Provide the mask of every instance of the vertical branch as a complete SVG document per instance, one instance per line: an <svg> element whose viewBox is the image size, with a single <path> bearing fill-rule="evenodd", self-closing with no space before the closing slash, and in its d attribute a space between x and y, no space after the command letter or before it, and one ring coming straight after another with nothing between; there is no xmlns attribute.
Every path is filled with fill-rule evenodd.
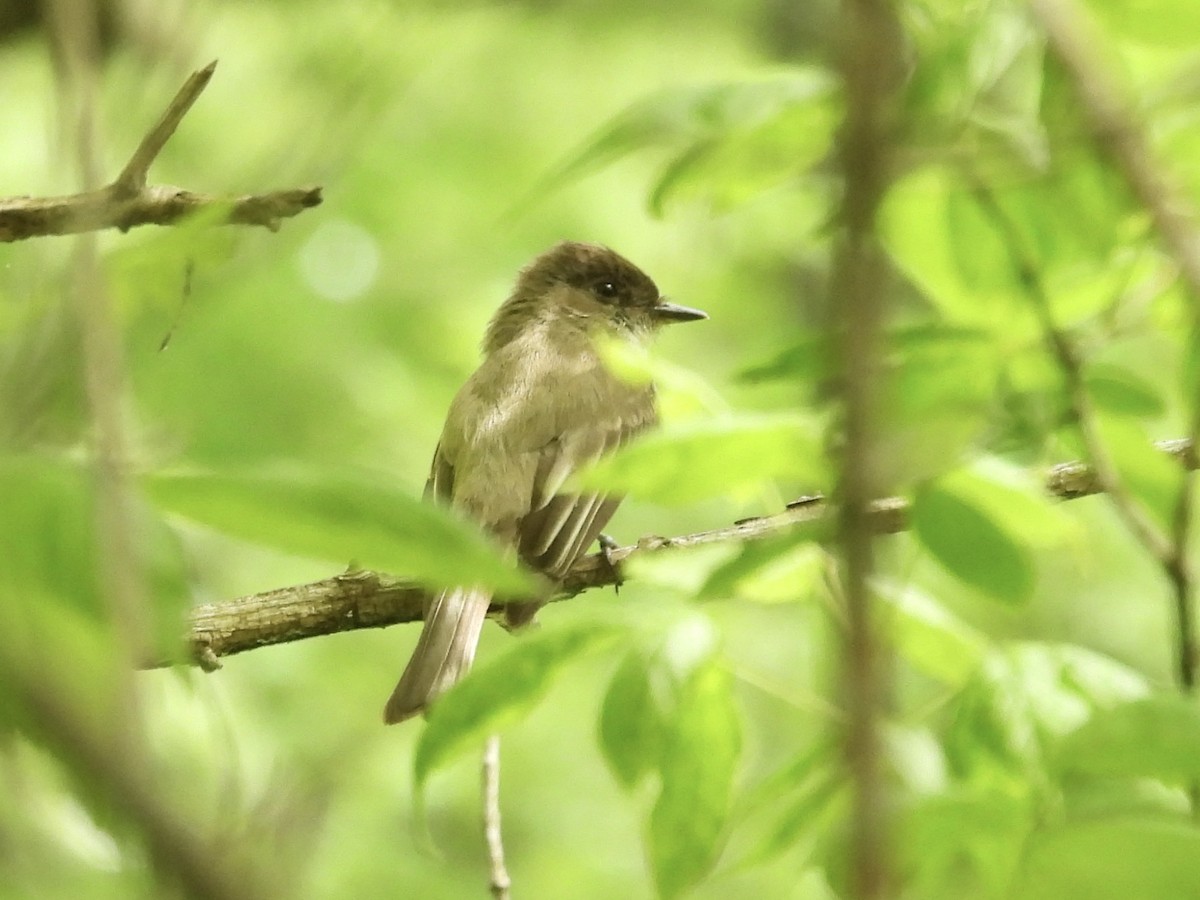
<svg viewBox="0 0 1200 900"><path fill-rule="evenodd" d="M500 735L490 735L484 749L482 767L483 827L489 856L490 890L495 900L509 900L511 881L506 868L501 823L501 816L499 804L500 792Z"/></svg>
<svg viewBox="0 0 1200 900"><path fill-rule="evenodd" d="M1110 71L1095 49L1097 42L1075 4L1069 0L1031 0L1032 12L1046 33L1050 50L1065 67L1091 126L1095 141L1111 158L1138 200L1148 213L1166 251L1175 259L1194 296L1200 295L1200 236L1195 227L1195 210L1165 176L1165 168L1156 162L1142 129L1138 128L1128 109L1128 105Z"/></svg>
<svg viewBox="0 0 1200 900"><path fill-rule="evenodd" d="M103 585L117 646L120 702L114 708L126 721L114 723L114 731L131 741L138 732L136 692L133 677L135 662L145 657L147 628L143 589L138 575L131 517L131 485L127 471L122 408L124 377L120 337L103 280L95 234L85 232L76 239L72 288L81 334L85 393L91 421L92 457L96 497L94 526ZM48 0L48 10L62 59L63 97L68 107L67 122L74 122L79 173L83 191L97 188L102 180L95 115L98 48L96 7L91 0Z"/></svg>
<svg viewBox="0 0 1200 900"><path fill-rule="evenodd" d="M1035 313L1045 341L1065 380L1069 402L1097 487L1108 496L1129 532L1162 568L1172 590L1176 607L1178 681L1182 691L1189 696L1195 694L1197 655L1191 579L1187 553L1194 498L1195 435L1200 427L1200 406L1193 406L1186 452L1170 533L1162 530L1123 483L1101 436L1097 414L1085 384L1082 358L1067 334L1056 326L1049 297L1033 256L1026 248L1018 229L989 189L978 180L968 175L976 202L995 227ZM1191 785L1192 813L1200 819L1200 784Z"/></svg>
<svg viewBox="0 0 1200 900"><path fill-rule="evenodd" d="M1031 9L1046 33L1050 50L1061 62L1072 81L1098 146L1107 154L1149 216L1164 251L1175 260L1186 286L1193 341L1200 340L1200 235L1195 208L1171 182L1166 167L1156 160L1150 143L1130 111L1128 100L1094 49L1096 43L1080 10L1069 0L1032 0ZM1195 488L1193 473L1185 466L1168 537L1157 555L1173 591L1176 609L1178 678L1181 691L1192 696L1197 686L1198 647L1195 632L1194 588L1187 553L1192 524ZM1193 442L1200 434L1200 397L1190 396L1189 437ZM1200 786L1193 786L1193 813L1200 817Z"/></svg>
<svg viewBox="0 0 1200 900"><path fill-rule="evenodd" d="M1195 441L1200 434L1200 398L1193 396L1189 433L1191 458L1181 473L1181 482L1172 520L1171 551L1165 566L1165 572L1172 586L1175 602L1177 634L1177 671L1181 691L1190 696L1196 693L1199 649L1197 645L1194 603L1194 584L1188 558L1188 547L1192 527L1195 496L1195 480L1194 467ZM1193 786L1193 813L1200 818L1200 786Z"/></svg>
<svg viewBox="0 0 1200 900"><path fill-rule="evenodd" d="M885 493L876 467L875 424L881 371L879 349L885 306L885 288L881 257L875 239L875 221L889 176L889 148L893 127L892 95L901 78L898 23L888 0L845 0L842 8L840 62L847 109L840 137L840 160L844 185L841 218L844 229L835 257L831 301L839 344L845 431L842 472L839 487L839 535L843 553L842 586L847 612L847 645L845 649L845 684L847 719L845 749L854 798L851 834L851 895L862 900L887 897L891 891L890 853L880 747L880 723L888 690L884 648L875 629L869 586L873 560L870 502Z"/></svg>

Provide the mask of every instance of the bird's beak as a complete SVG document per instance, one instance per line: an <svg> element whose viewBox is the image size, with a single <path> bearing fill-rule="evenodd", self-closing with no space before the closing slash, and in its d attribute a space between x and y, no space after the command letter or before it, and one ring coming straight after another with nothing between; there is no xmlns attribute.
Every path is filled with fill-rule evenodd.
<svg viewBox="0 0 1200 900"><path fill-rule="evenodd" d="M652 313L655 319L664 322L683 322L707 319L708 315L704 311L676 304L665 299L661 299L652 309Z"/></svg>

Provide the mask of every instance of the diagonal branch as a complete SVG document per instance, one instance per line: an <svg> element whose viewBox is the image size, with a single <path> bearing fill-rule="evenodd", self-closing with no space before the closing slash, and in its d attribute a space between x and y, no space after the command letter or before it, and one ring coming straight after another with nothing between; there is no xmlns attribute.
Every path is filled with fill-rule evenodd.
<svg viewBox="0 0 1200 900"><path fill-rule="evenodd" d="M1084 380L1084 363L1075 345L1054 321L1050 300L1036 263L1016 227L990 190L977 179L971 178L971 190L980 208L993 224L1008 254L1043 333L1044 339L1065 381L1071 409L1075 416L1084 448L1099 490L1109 496L1126 526L1142 546L1162 565L1167 564L1173 553L1170 537L1157 525L1124 484L1101 436L1099 421Z"/></svg>
<svg viewBox="0 0 1200 900"><path fill-rule="evenodd" d="M187 660L209 671L220 668L220 658L259 648L336 633L422 621L427 593L413 581L373 571L350 571L322 580L195 607L191 612L184 648ZM781 513L748 519L723 528L668 538L653 536L640 539L637 544L611 550L612 567L601 553L581 558L569 571L555 600L566 600L588 590L621 583L625 561L636 557L709 544L754 541L809 528L816 534L827 528L830 511L824 498L814 497L796 501ZM1069 501L1102 493L1094 468L1079 462L1067 462L1050 469L1043 482L1048 495ZM908 502L900 497L877 501L870 507L871 527L879 534L896 534L907 529ZM1197 469L1197 459L1188 440L1159 443L1159 449L1177 459L1186 469ZM146 668L161 667L180 660L148 660Z"/></svg>
<svg viewBox="0 0 1200 900"><path fill-rule="evenodd" d="M1137 199L1147 211L1165 249L1180 266L1180 271L1193 294L1200 294L1200 234L1196 227L1196 211L1166 175L1166 168L1157 162L1143 128L1138 128L1126 96L1112 74L1112 69L1096 51L1097 42L1077 4L1069 0L1031 0L1031 10L1047 35L1049 49L1066 69L1091 126L1095 141L1112 159Z"/></svg>
<svg viewBox="0 0 1200 900"><path fill-rule="evenodd" d="M143 224L169 225L202 210L215 210L227 224L254 225L277 231L283 220L322 203L321 187L305 187L244 196L221 196L195 192L172 186L147 184L148 169L213 76L215 61L190 76L155 125L146 134L116 180L102 188L65 196L0 198L0 242L13 242L39 236L75 234L115 227L124 231Z"/></svg>

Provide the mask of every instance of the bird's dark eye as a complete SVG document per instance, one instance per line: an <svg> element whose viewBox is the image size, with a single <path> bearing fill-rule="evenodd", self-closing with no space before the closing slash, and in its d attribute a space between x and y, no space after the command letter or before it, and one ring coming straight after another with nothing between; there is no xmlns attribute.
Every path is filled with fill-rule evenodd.
<svg viewBox="0 0 1200 900"><path fill-rule="evenodd" d="M605 299L614 299L618 294L618 289L615 283L611 281L601 281L596 284L594 288L596 295Z"/></svg>

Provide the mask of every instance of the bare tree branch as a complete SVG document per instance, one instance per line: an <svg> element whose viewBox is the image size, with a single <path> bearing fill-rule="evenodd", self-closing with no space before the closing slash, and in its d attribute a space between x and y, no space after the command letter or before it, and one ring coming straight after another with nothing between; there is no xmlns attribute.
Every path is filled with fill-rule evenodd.
<svg viewBox="0 0 1200 900"><path fill-rule="evenodd" d="M197 606L190 613L184 651L187 660L210 672L220 668L220 658L260 648L336 633L422 621L428 593L412 580L361 569L309 583ZM827 531L829 509L824 497L809 497L796 501L781 513L744 520L723 528L674 537L647 536L632 545L611 550L612 566L600 553L580 558L565 577L555 600L566 600L588 590L619 584L625 579L624 562L638 556L712 544L760 540L808 528L817 536ZM1068 501L1102 493L1094 470L1082 462L1067 462L1053 467L1044 478L1045 489L1053 497ZM908 501L891 497L871 504L870 524L877 534L900 533L908 528ZM1181 440L1160 443L1158 448L1191 469L1198 467L1191 442ZM159 659L145 662L145 668L163 667L181 660Z"/></svg>
<svg viewBox="0 0 1200 900"><path fill-rule="evenodd" d="M896 91L902 83L901 30L891 0L847 0L841 4L841 43L838 63L847 107L839 135L839 158L842 193L839 215L843 229L837 241L830 287L830 316L837 338L842 414L845 435L838 484L839 581L846 617L842 683L847 717L843 745L851 796L849 860L850 895L858 900L881 900L892 895L894 883L890 805L885 782L882 731L891 693L889 649L878 627L872 601L876 533L872 500L888 490L878 464L879 398L887 377L880 350L888 304L886 273L876 235L876 217L891 178Z"/></svg>
<svg viewBox="0 0 1200 900"><path fill-rule="evenodd" d="M143 224L169 225L201 210L217 210L226 224L253 225L277 230L283 220L322 203L321 187L305 187L244 196L221 196L199 193L172 186L147 184L148 169L209 81L217 65L215 61L190 76L154 127L147 133L116 180L104 187L67 196L43 198L20 197L0 198L0 242L12 242L39 236L72 234L114 227L124 230Z"/></svg>

